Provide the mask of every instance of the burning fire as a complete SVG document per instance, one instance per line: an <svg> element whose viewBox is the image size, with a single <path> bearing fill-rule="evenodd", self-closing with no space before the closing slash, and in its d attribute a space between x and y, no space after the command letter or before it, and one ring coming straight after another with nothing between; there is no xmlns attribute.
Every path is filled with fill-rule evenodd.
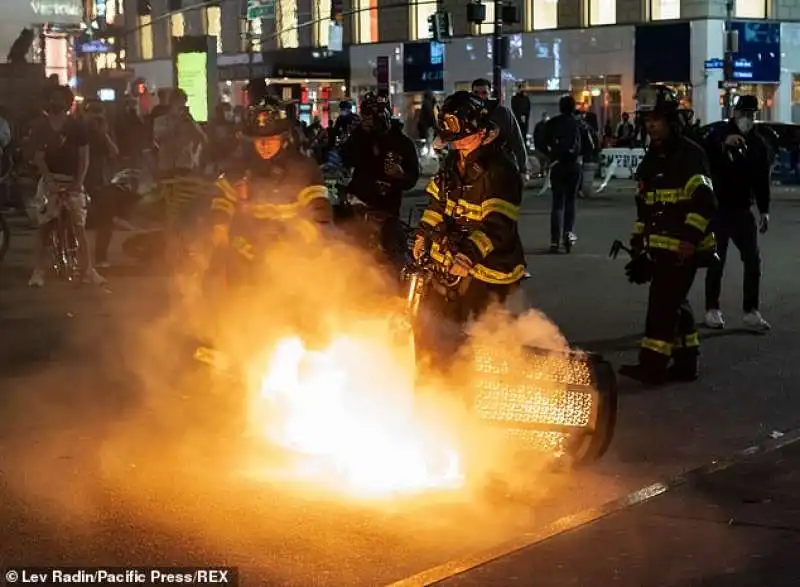
<svg viewBox="0 0 800 587"><path fill-rule="evenodd" d="M327 484L350 493L373 496L459 487L463 482L460 458L453 435L448 435L442 414L430 421L424 415L415 396L415 367L412 347L398 343L387 320L379 320L359 325L358 333L339 333L322 349L311 349L299 338L284 338L275 345L268 359L252 415L257 432L269 441L303 457L303 474L318 476Z"/></svg>

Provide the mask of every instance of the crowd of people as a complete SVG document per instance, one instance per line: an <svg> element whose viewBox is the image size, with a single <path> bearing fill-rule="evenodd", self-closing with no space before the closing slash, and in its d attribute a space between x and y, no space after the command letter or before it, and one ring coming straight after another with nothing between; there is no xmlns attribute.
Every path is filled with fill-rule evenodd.
<svg viewBox="0 0 800 587"><path fill-rule="evenodd" d="M143 119L129 102L112 125L101 102L86 101L75 111L72 91L60 86L49 88L45 107L32 126L26 148L37 174L39 238L30 286L44 285L45 249L53 218L66 209L75 228L82 281L95 284L106 282L95 268L106 260L111 220L125 216L114 203L101 214L105 237L99 235L94 256L90 255L85 231L88 197L103 210L104 192L116 167L153 167L155 180L170 202L194 201L209 183L203 173L218 177L207 213L213 228L213 245L237 251L236 274L243 277L280 232L309 236L355 214L367 213L377 225L380 247L396 274L412 259L429 259L460 282L458 290L440 290L439 313L461 324L517 291L527 270L517 224L528 170L525 138L530 116L517 99L510 109L491 98L491 83L477 78L469 91L457 91L418 120L423 128L431 116L435 127L418 129L446 152L426 190L429 199L410 251L400 220L401 197L420 180L418 149L394 117L388 94L367 93L355 113L352 104L343 101L339 118L327 129L299 123L292 107L273 98L261 80L250 83L248 109L219 105L212 121L203 129L192 119L183 90L161 91L158 105ZM769 229L770 150L752 124L759 104L752 96L739 97L732 120L703 137L696 133L673 91L663 86L643 86L637 97L637 118L648 136L648 149L637 171L636 220L630 244L631 261L625 269L631 282L650 285L648 311L639 364L623 367L620 373L645 383L693 380L698 375L698 339L693 315L686 298L699 269L706 268L706 324L719 329L726 323L719 306L720 284L729 241L738 246L745 264L743 311L746 326L764 330L770 328L759 312L760 259L757 233ZM575 204L585 166L601 145L595 117L578 112L574 98L566 94L559 102L559 115L540 120L534 127L535 150L549 170L553 199L550 227L551 253L575 247ZM352 173L343 202L329 196L321 168L332 156ZM637 126L624 116L615 133L620 141L636 141ZM760 215L757 222L751 209L754 202Z"/></svg>

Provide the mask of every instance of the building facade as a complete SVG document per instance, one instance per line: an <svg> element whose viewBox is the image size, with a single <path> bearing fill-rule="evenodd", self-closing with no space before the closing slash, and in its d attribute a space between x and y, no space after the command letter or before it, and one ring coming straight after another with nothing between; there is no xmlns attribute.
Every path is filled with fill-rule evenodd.
<svg viewBox="0 0 800 587"><path fill-rule="evenodd" d="M171 37L208 34L217 37L219 83L224 98L238 103L245 80L252 76L263 76L278 87L282 96L299 100L305 114L327 118L338 99L378 87L378 63L389 62L389 86L399 113L411 114L425 89L448 92L468 86L472 79L491 76L493 2L486 2L487 22L479 26L468 24L464 0L344 0L342 28L331 27L331 0L275 0L273 13L262 19L246 21L246 0L224 0L212 5L201 0L124 0L126 13L135 15L138 27L128 46L129 66L156 87L172 85ZM503 28L510 45L509 67L505 70L505 92L524 85L536 107L551 111L558 96L571 91L586 108L596 109L602 121L616 122L622 112L633 110L635 86L643 81L672 83L703 122L719 119L722 71L715 62L723 57L724 0L521 0L519 23ZM735 0L734 25L740 32L740 52L737 56L739 91L756 93L762 101L763 119L800 122L800 56L795 49L800 42L800 4L793 0ZM430 43L427 18L438 9L451 12L455 37L442 46ZM199 8L168 16L170 10L195 5ZM341 39L344 50L332 51Z"/></svg>

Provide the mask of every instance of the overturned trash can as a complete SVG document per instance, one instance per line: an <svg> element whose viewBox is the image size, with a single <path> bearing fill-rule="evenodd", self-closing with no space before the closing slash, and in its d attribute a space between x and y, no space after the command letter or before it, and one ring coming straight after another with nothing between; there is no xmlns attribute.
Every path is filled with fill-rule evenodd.
<svg viewBox="0 0 800 587"><path fill-rule="evenodd" d="M612 366L599 355L574 351L564 352L521 347L516 356L509 356L508 348L498 352L487 347L477 346L471 349L469 358L474 374L471 399L473 411L482 423L503 428L513 449L539 451L566 458L574 467L597 460L606 452L611 441L616 423L617 405L616 377Z"/></svg>

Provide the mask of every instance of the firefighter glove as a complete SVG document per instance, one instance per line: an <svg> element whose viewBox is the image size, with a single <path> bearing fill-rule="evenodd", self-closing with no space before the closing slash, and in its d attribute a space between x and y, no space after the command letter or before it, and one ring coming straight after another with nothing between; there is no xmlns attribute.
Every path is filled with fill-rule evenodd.
<svg viewBox="0 0 800 587"><path fill-rule="evenodd" d="M472 261L464 253L457 253L454 258L449 272L453 275L459 277L467 277L473 265Z"/></svg>
<svg viewBox="0 0 800 587"><path fill-rule="evenodd" d="M652 260L645 254L639 254L632 259L625 267L625 272L629 282L640 285L647 283L652 279L653 267Z"/></svg>
<svg viewBox="0 0 800 587"><path fill-rule="evenodd" d="M416 261L423 255L425 247L425 238L421 235L417 235L414 242L412 252L413 257Z"/></svg>

